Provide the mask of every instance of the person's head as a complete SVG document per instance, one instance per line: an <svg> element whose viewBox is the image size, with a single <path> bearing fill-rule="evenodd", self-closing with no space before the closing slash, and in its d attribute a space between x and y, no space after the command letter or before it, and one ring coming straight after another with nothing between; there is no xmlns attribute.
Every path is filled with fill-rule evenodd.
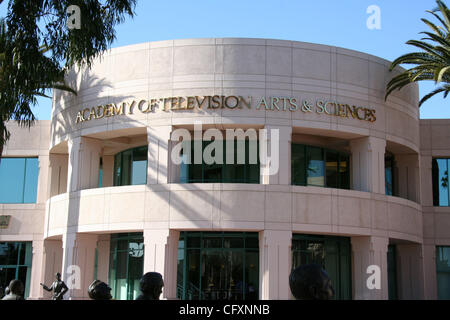
<svg viewBox="0 0 450 320"><path fill-rule="evenodd" d="M91 299L96 300L108 300L112 299L112 297L110 293L111 289L107 284L99 280L94 280L91 284L88 289L88 294Z"/></svg>
<svg viewBox="0 0 450 320"><path fill-rule="evenodd" d="M323 270L321 266L316 264L306 264L308 265L303 265L293 270L292 271L289 277L289 283L291 291L294 297L299 300L328 300L332 298L334 294L334 290L331 284L331 280L325 270Z"/></svg>
<svg viewBox="0 0 450 320"><path fill-rule="evenodd" d="M61 279L61 275L59 272L55 274L55 277L57 281L60 281Z"/></svg>
<svg viewBox="0 0 450 320"><path fill-rule="evenodd" d="M141 277L140 284L140 289L144 295L149 297L150 299L159 300L159 298L162 292L162 289L164 285L163 279L161 274L156 272L149 272L145 274Z"/></svg>
<svg viewBox="0 0 450 320"><path fill-rule="evenodd" d="M24 292L24 286L21 280L16 279L11 281L8 287L9 289L10 294L14 294L20 296L22 296Z"/></svg>

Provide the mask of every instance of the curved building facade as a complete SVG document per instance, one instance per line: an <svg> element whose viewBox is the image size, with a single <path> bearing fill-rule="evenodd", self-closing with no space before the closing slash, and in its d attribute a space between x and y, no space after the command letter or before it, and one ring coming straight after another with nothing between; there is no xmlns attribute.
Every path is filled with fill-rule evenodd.
<svg viewBox="0 0 450 320"><path fill-rule="evenodd" d="M51 121L41 121L29 131L11 125L12 137L1 159L37 159L35 202L0 204L0 213L6 222L0 232L0 244L7 253L12 243L27 246L29 297L35 299L48 297L39 286L40 282L50 283L58 270L72 287L65 298L86 299L88 286L95 278L108 282L116 299L134 299L138 293L138 282L144 272L157 271L163 274L165 284L163 296L169 299L291 299L288 276L292 268L304 263L314 262L323 265L331 277L338 299L433 299L450 297L450 217L448 187L448 159L450 155L450 120L419 120L418 87L413 84L384 100L385 86L391 77L388 61L370 55L341 48L292 41L223 38L179 40L154 42L112 49L95 62L90 70L72 70L66 81L78 91L78 95L55 91ZM5 177L12 172L5 167ZM207 160L208 153L216 162Z"/></svg>

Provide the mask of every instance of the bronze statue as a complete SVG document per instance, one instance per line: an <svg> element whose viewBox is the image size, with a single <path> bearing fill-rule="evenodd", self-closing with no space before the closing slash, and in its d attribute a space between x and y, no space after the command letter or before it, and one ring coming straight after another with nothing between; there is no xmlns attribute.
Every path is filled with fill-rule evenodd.
<svg viewBox="0 0 450 320"><path fill-rule="evenodd" d="M140 283L140 287L141 293L136 300L159 300L160 295L161 295L164 284L163 279L161 274L156 272L148 272L141 277Z"/></svg>
<svg viewBox="0 0 450 320"><path fill-rule="evenodd" d="M91 299L96 300L110 300L112 299L111 292L110 294L111 289L107 284L99 280L94 280L91 284L88 289L88 294Z"/></svg>
<svg viewBox="0 0 450 320"><path fill-rule="evenodd" d="M24 290L24 286L21 280L15 279L16 280L12 280L7 288L8 293L1 299L3 300L25 300L23 297Z"/></svg>
<svg viewBox="0 0 450 320"><path fill-rule="evenodd" d="M55 278L56 276L56 282L55 280L49 288L45 285L41 283L40 284L43 288L45 290L50 292L53 291L52 301L53 300L63 300L64 293L65 294L68 290L68 288L65 283L61 279L61 275L60 273L56 273Z"/></svg>
<svg viewBox="0 0 450 320"><path fill-rule="evenodd" d="M302 265L292 271L289 277L289 283L292 294L298 300L328 300L332 298L334 294L334 290L329 277L325 270L320 265L314 264L308 264L306 265Z"/></svg>

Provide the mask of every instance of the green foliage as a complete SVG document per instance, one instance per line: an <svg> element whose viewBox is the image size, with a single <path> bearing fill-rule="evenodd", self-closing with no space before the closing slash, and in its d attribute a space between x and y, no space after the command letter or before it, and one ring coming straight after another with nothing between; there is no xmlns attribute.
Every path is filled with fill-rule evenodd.
<svg viewBox="0 0 450 320"><path fill-rule="evenodd" d="M443 91L445 99L450 92L450 11L442 0L436 0L438 7L432 11L426 11L431 14L439 21L440 25L437 25L426 19L421 19L433 32L420 32L427 36L419 40L411 40L406 43L422 50L421 52L415 52L403 55L393 61L390 69L391 71L397 66L401 64L410 64L415 66L392 78L387 85L386 94L386 98L395 90L399 90L409 84L414 82L428 80L435 81L436 84L440 84L440 86L422 98L419 103L419 108L426 100Z"/></svg>
<svg viewBox="0 0 450 320"><path fill-rule="evenodd" d="M0 156L3 147L10 135L5 125L8 120L17 120L20 125L31 126L35 118L31 108L37 104L36 96L45 96L49 89L56 88L77 94L64 83L64 77L68 69L76 65L90 67L92 61L108 48L115 39L115 26L125 20L128 16L133 18L136 0L9 0L7 17L0 21ZM71 5L77 5L81 12L81 29L69 30L66 25L68 16L66 10Z"/></svg>

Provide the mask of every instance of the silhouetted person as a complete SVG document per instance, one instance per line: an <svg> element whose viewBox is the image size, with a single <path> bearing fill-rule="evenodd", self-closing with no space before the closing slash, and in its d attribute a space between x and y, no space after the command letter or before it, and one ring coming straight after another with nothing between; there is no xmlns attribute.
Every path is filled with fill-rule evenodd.
<svg viewBox="0 0 450 320"><path fill-rule="evenodd" d="M161 274L156 272L148 272L141 277L140 284L141 295L135 300L159 300L160 295L161 295L164 284L163 279Z"/></svg>
<svg viewBox="0 0 450 320"><path fill-rule="evenodd" d="M8 291L10 291L1 299L4 300L24 300L23 296L24 290L24 286L21 280L16 279L11 281L8 287Z"/></svg>
<svg viewBox="0 0 450 320"><path fill-rule="evenodd" d="M298 300L328 300L332 298L334 294L334 290L329 277L325 270L323 270L321 266L316 264L306 264L308 265L303 265L293 270L289 277L289 283L292 294Z"/></svg>
<svg viewBox="0 0 450 320"><path fill-rule="evenodd" d="M68 291L68 287L66 285L61 279L61 275L60 273L56 273L55 278L56 276L56 282L55 280L49 288L45 285L41 283L39 284L44 287L42 288L45 290L50 292L53 291L52 301L53 300L63 300L63 298L64 294Z"/></svg>
<svg viewBox="0 0 450 320"><path fill-rule="evenodd" d="M91 284L88 289L88 294L91 299L96 300L111 300L112 298L111 293L111 289L106 283L99 280L94 280Z"/></svg>

